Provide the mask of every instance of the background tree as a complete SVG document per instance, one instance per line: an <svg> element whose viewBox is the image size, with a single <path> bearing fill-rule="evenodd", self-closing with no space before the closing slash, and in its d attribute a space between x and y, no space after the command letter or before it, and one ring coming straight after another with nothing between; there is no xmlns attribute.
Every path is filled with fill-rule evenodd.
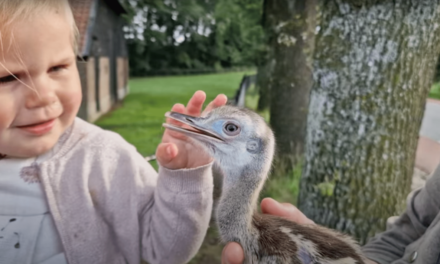
<svg viewBox="0 0 440 264"><path fill-rule="evenodd" d="M124 5L129 12L127 19L129 25L126 29L129 51L131 76L138 76L155 74L159 73L170 74L184 73L188 71L199 72L210 71L241 66L254 66L262 46L263 31L261 25L262 0L165 0L147 0L131 1L125 0Z"/></svg>
<svg viewBox="0 0 440 264"><path fill-rule="evenodd" d="M275 38L275 34L271 30L275 27L269 23L275 22L274 19L268 19L268 15L272 12L270 9L272 5L270 0L263 0L263 7L261 23L264 31L264 38L263 40L265 44L257 63L257 71L256 86L259 93L259 97L257 106L257 110L261 112L264 111L269 110L270 102L270 89L274 65L273 50L273 42Z"/></svg>
<svg viewBox="0 0 440 264"><path fill-rule="evenodd" d="M309 96L312 80L311 57L313 53L315 34L317 6L315 0L290 1L286 0L275 0L273 1L265 1L264 8L265 24L270 46L270 56L267 68L274 68L270 72L270 123L277 138L277 160L279 164L287 165L285 169L289 169L303 153L306 129Z"/></svg>
<svg viewBox="0 0 440 264"><path fill-rule="evenodd" d="M317 39L313 65L314 71L314 83L311 95L307 140L306 162L300 186L299 207L309 217L318 223L352 234L363 243L376 233L384 230L387 217L401 213L411 184L417 141L427 95L431 87L439 50L440 10L439 1L352 1L333 0L326 1L322 9L322 21Z"/></svg>
<svg viewBox="0 0 440 264"><path fill-rule="evenodd" d="M215 25L213 30L215 35L216 43L215 47L216 53L220 61L222 67L230 67L238 65L250 65L255 66L260 59L260 55L264 50L265 45L263 41L264 33L261 23L262 11L262 6L263 0L218 0L215 9Z"/></svg>

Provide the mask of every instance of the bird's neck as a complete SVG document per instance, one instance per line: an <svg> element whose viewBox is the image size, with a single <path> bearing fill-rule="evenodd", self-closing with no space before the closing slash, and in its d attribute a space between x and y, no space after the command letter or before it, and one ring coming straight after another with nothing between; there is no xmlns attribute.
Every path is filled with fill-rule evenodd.
<svg viewBox="0 0 440 264"><path fill-rule="evenodd" d="M265 176L267 175L267 171L244 168L244 169L238 171L225 169L223 170L224 178L221 198L217 208L217 223L221 237L224 242L234 241L238 242L242 240L243 236L246 236L252 228L252 217L257 208L257 204L260 192L265 180Z"/></svg>

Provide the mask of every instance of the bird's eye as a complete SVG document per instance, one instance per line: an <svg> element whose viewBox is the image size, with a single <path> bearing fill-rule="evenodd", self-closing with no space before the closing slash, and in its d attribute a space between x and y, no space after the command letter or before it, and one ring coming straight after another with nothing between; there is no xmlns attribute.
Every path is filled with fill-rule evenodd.
<svg viewBox="0 0 440 264"><path fill-rule="evenodd" d="M226 123L224 127L224 132L228 135L233 136L237 135L240 131L239 125L238 127L236 124L230 123Z"/></svg>

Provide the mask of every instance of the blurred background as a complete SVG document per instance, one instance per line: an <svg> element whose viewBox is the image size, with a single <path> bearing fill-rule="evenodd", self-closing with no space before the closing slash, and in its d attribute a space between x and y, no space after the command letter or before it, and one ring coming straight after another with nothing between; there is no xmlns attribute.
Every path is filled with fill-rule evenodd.
<svg viewBox="0 0 440 264"><path fill-rule="evenodd" d="M297 205L308 217L320 224L351 234L363 244L373 235L386 229L405 208L405 200L412 190L422 187L440 161L440 78L438 60L440 52L440 6L434 1L422 1L418 4L395 1L239 0L76 0L71 2L81 37L78 64L82 82L83 98L79 116L102 127L119 133L157 168L153 155L163 133L164 113L176 103L186 103L196 90L207 92L208 102L220 93L226 94L231 104L253 109L262 115L274 130L277 140L277 152L272 172L261 195ZM198 255L191 263L220 263L221 246L213 223Z"/></svg>

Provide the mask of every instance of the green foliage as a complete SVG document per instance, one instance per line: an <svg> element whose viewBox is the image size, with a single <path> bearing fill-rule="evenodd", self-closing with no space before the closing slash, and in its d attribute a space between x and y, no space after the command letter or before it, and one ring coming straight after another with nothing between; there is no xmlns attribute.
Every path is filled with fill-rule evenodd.
<svg viewBox="0 0 440 264"><path fill-rule="evenodd" d="M435 83L432 87L430 93L429 92L429 97L433 99L439 99L440 101L440 83Z"/></svg>
<svg viewBox="0 0 440 264"><path fill-rule="evenodd" d="M264 188L260 196L261 198L270 197L281 202L296 204L299 191L299 182L301 177L302 169L302 162L298 162L297 165L286 173L282 169L281 171L274 167L271 175L268 179Z"/></svg>
<svg viewBox="0 0 440 264"><path fill-rule="evenodd" d="M257 64L261 55L265 48L263 28L261 24L262 10L263 1L259 0L219 0L216 5L215 14L216 22L215 35L217 54L220 60L227 65L253 65Z"/></svg>
<svg viewBox="0 0 440 264"><path fill-rule="evenodd" d="M130 64L130 72L132 76L140 76L182 71L219 70L226 68L255 65L259 57L259 53L264 49L263 32L260 21L261 17L263 0L144 0L136 1L126 0L122 2L128 11L126 18L129 23L126 34L128 41Z"/></svg>
<svg viewBox="0 0 440 264"><path fill-rule="evenodd" d="M258 105L260 94L259 96L259 91L256 85L251 85L247 91L246 93L245 102L246 107L251 109L255 111L261 115L269 125L270 122L270 114L268 109L262 110L258 110Z"/></svg>

